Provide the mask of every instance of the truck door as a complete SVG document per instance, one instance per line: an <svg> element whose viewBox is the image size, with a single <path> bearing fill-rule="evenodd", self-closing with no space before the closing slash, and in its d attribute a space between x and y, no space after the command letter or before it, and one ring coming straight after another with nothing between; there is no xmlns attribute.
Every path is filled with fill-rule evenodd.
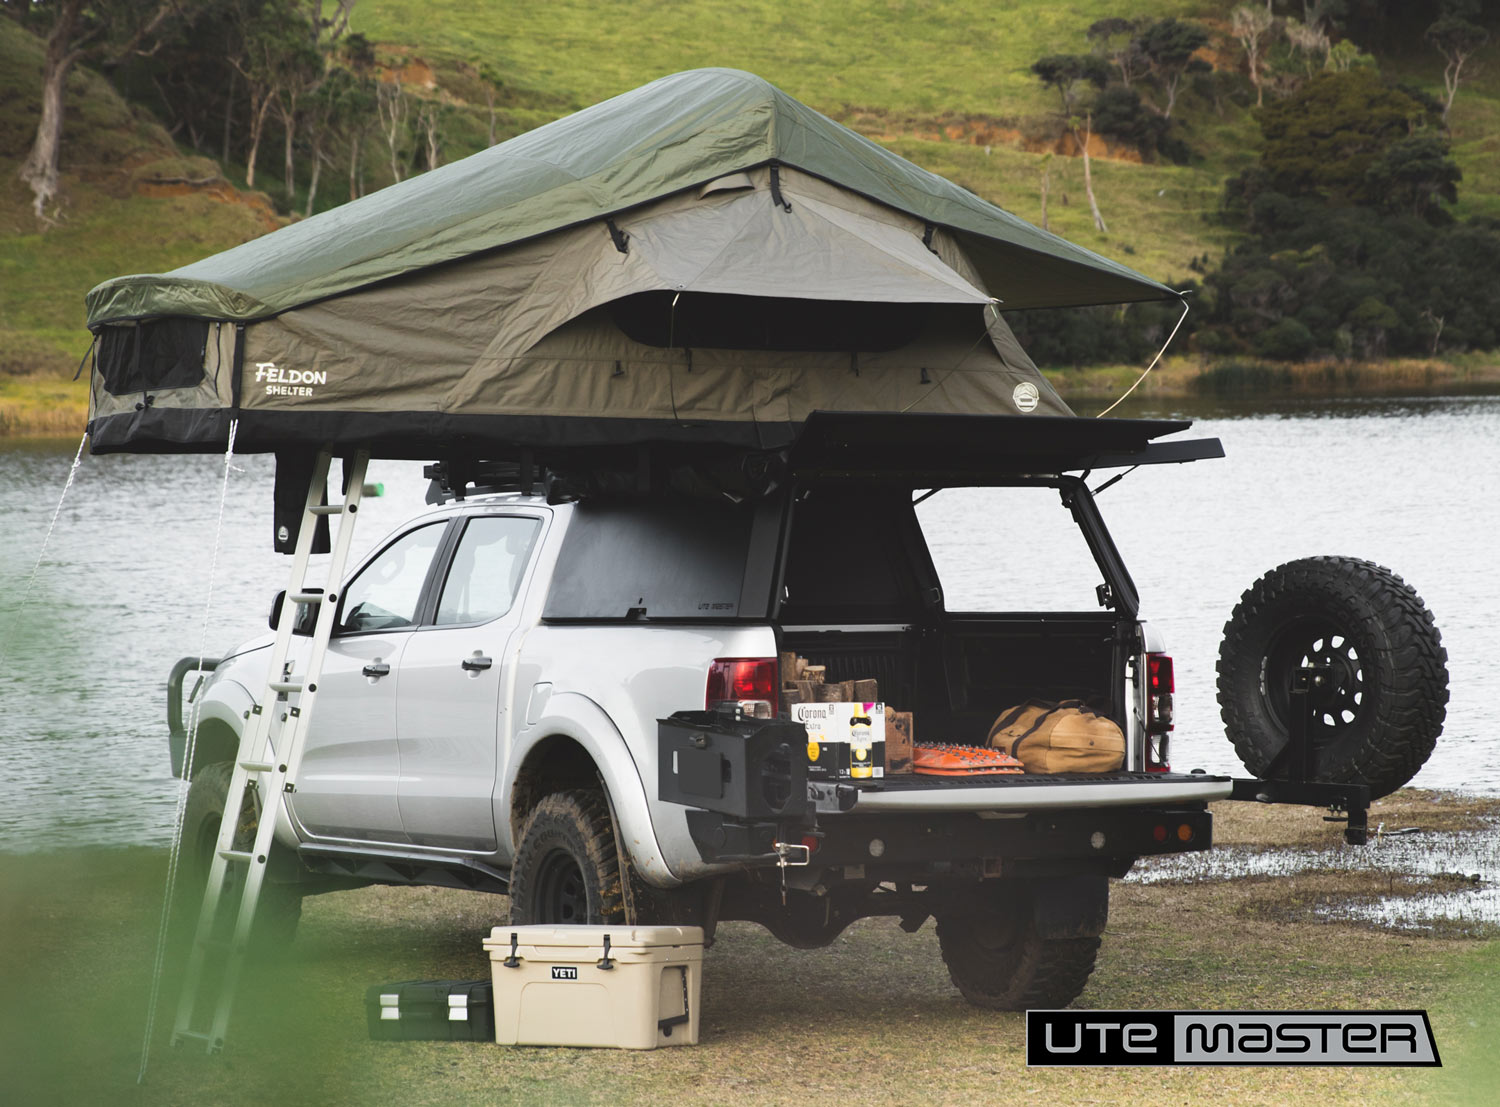
<svg viewBox="0 0 1500 1107"><path fill-rule="evenodd" d="M544 522L538 515L512 514L475 515L464 522L440 591L431 623L411 635L401 657L396 725L401 765L399 804L405 832L412 842L439 847L486 850L498 848L492 800L506 687L510 676L510 643L518 625L520 605L517 600Z"/></svg>
<svg viewBox="0 0 1500 1107"><path fill-rule="evenodd" d="M374 556L346 586L339 610L339 621L326 653L316 707L312 714L299 776L290 808L302 826L316 836L404 842L397 797L399 754L396 738L396 688L399 659L420 617L420 611L447 524L441 520L407 531Z"/></svg>

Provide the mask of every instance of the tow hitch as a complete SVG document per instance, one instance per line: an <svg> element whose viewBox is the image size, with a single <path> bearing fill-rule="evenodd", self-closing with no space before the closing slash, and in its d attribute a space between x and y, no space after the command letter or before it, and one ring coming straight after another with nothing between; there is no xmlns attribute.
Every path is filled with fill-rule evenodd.
<svg viewBox="0 0 1500 1107"><path fill-rule="evenodd" d="M1266 778L1234 779L1231 799L1269 803L1328 807L1330 812L1325 821L1346 823L1344 839L1350 845L1362 845L1367 843L1367 816L1370 798L1367 785L1313 781L1313 752L1310 739L1313 721L1338 695L1331 665L1308 665L1293 670L1290 691L1290 712L1289 741L1267 771Z"/></svg>

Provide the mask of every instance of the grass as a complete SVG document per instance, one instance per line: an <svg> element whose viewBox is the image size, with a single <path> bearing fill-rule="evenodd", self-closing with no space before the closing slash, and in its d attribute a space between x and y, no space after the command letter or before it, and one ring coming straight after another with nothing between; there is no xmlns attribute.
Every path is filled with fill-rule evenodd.
<svg viewBox="0 0 1500 1107"><path fill-rule="evenodd" d="M984 9L959 0L696 0L686 3L656 0L609 4L572 0L532 5L475 5L464 0L367 0L354 11L353 26L375 40L410 43L418 50L440 49L487 62L522 87L569 91L578 107L624 92L656 77L691 68L718 66L748 69L828 114L856 108L936 114L958 112L1015 118L1051 109L1050 95L1028 71L1030 63L1045 54L1083 51L1085 29L1096 19L1120 14L1119 5L1103 0L1018 0ZM1153 15L1190 15L1206 6L1193 0L1153 0Z"/></svg>
<svg viewBox="0 0 1500 1107"><path fill-rule="evenodd" d="M16 435L79 435L87 421L88 393L86 380L72 381L65 375L36 374L20 377L0 375L0 437ZM6 348L10 335L0 330L0 349Z"/></svg>
<svg viewBox="0 0 1500 1107"><path fill-rule="evenodd" d="M1443 1070L1263 1069L1027 1070L1022 1016L981 1012L962 1003L945 977L931 923L909 936L888 920L862 921L824 951L790 951L751 924L725 924L705 966L703 1044L647 1053L498 1047L484 1043L368 1042L362 1000L366 985L404 979L485 977L489 971L479 941L504 915L504 899L448 890L375 888L309 899L297 943L247 974L223 1056L166 1047L175 995L167 980L146 1085L135 1087L164 864L160 850L120 850L0 856L0 975L8 982L0 1002L0 1083L14 1102L365 1104L843 1102L852 1105L925 1102L1194 1102L1331 1104L1464 1102L1470 1088L1494 1089L1495 1068L1487 1031L1496 1016L1500 945L1459 938L1429 938L1291 915L1269 919L1267 908L1296 898L1302 877L1173 885L1115 884L1102 958L1078 1005L1087 1008L1427 1008L1448 1068ZM1219 838L1269 849L1325 843L1336 834L1313 811L1238 804L1216 811ZM1450 828L1473 827L1483 805L1454 797L1404 792L1383 802L1382 819Z"/></svg>

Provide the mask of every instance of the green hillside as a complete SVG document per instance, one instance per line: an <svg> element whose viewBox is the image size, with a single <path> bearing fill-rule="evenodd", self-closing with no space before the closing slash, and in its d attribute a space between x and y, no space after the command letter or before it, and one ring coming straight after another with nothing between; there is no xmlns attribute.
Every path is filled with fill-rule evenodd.
<svg viewBox="0 0 1500 1107"><path fill-rule="evenodd" d="M1103 0L1018 0L986 6L962 0L660 0L615 4L576 0L551 0L544 4L476 4L469 0L360 0L353 25L378 42L409 42L421 51L481 60L511 75L514 84L567 92L579 107L622 92L656 77L690 68L721 66L748 69L835 118L861 108L901 115L979 114L1016 121L1051 108L1050 98L1027 69L1038 56L1082 50L1084 30L1097 19L1122 14L1121 5ZM1183 16L1216 6L1184 0L1151 0L1131 7L1130 15Z"/></svg>
<svg viewBox="0 0 1500 1107"><path fill-rule="evenodd" d="M103 78L86 69L76 68L68 84L62 167L68 202L59 225L40 232L31 212L31 195L16 174L31 144L40 110L38 99L43 43L7 19L0 18L0 185L0 388L8 377L37 370L72 371L90 341L84 327L83 295L95 284L114 275L169 269L258 235L279 224L266 198L239 194L220 175L218 164L180 151L157 121L126 103Z"/></svg>
<svg viewBox="0 0 1500 1107"><path fill-rule="evenodd" d="M1087 52L1087 26L1122 10L1101 0L1018 0L985 8L953 0L658 0L616 5L570 0L531 5L474 4L468 0L359 0L350 27L371 39L383 79L398 75L443 110L441 160L452 161L484 146L491 113L500 140L674 70L728 65L755 71L814 107L1030 221L1041 222L1041 175L1048 173L1050 229L1166 282L1189 279L1195 258L1220 255L1234 235L1217 217L1223 180L1256 161L1259 139L1247 85L1230 77L1243 55L1227 34L1230 3L1220 0L1151 0L1124 14L1198 18L1213 36L1201 56L1225 68L1213 94L1184 94L1173 127L1193 153L1187 164L1143 163L1133 148L1112 140L1093 160L1095 187L1108 232L1095 231L1084 200L1081 167L1054 114L1057 97L1028 71L1045 54ZM42 41L0 17L0 403L15 392L18 375L70 373L88 341L81 327L83 292L109 275L169 268L263 233L305 202L305 183L275 199L242 192L244 165L219 166L168 135L147 109L149 86L136 81L141 103L129 104L103 78L80 68L70 80L63 160L64 218L43 233L31 217L29 192L15 177L37 120ZM1457 216L1500 214L1500 67L1491 65L1462 89L1450 117L1454 156L1464 171ZM1393 43L1382 70L1440 93L1441 58L1419 41ZM342 173L330 169L317 196L319 210L348 196ZM280 188L279 150L262 150L258 187ZM370 153L368 189L391 181L383 156Z"/></svg>

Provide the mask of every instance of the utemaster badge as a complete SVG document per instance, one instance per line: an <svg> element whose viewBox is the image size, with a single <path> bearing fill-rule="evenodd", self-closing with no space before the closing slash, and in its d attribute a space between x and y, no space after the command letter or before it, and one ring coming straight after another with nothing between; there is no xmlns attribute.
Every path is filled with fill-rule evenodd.
<svg viewBox="0 0 1500 1107"><path fill-rule="evenodd" d="M1027 1012L1027 1066L1212 1065L1274 1065L1441 1066L1426 1011L1284 1012L1207 1011L1203 1012L1034 1010Z"/></svg>

